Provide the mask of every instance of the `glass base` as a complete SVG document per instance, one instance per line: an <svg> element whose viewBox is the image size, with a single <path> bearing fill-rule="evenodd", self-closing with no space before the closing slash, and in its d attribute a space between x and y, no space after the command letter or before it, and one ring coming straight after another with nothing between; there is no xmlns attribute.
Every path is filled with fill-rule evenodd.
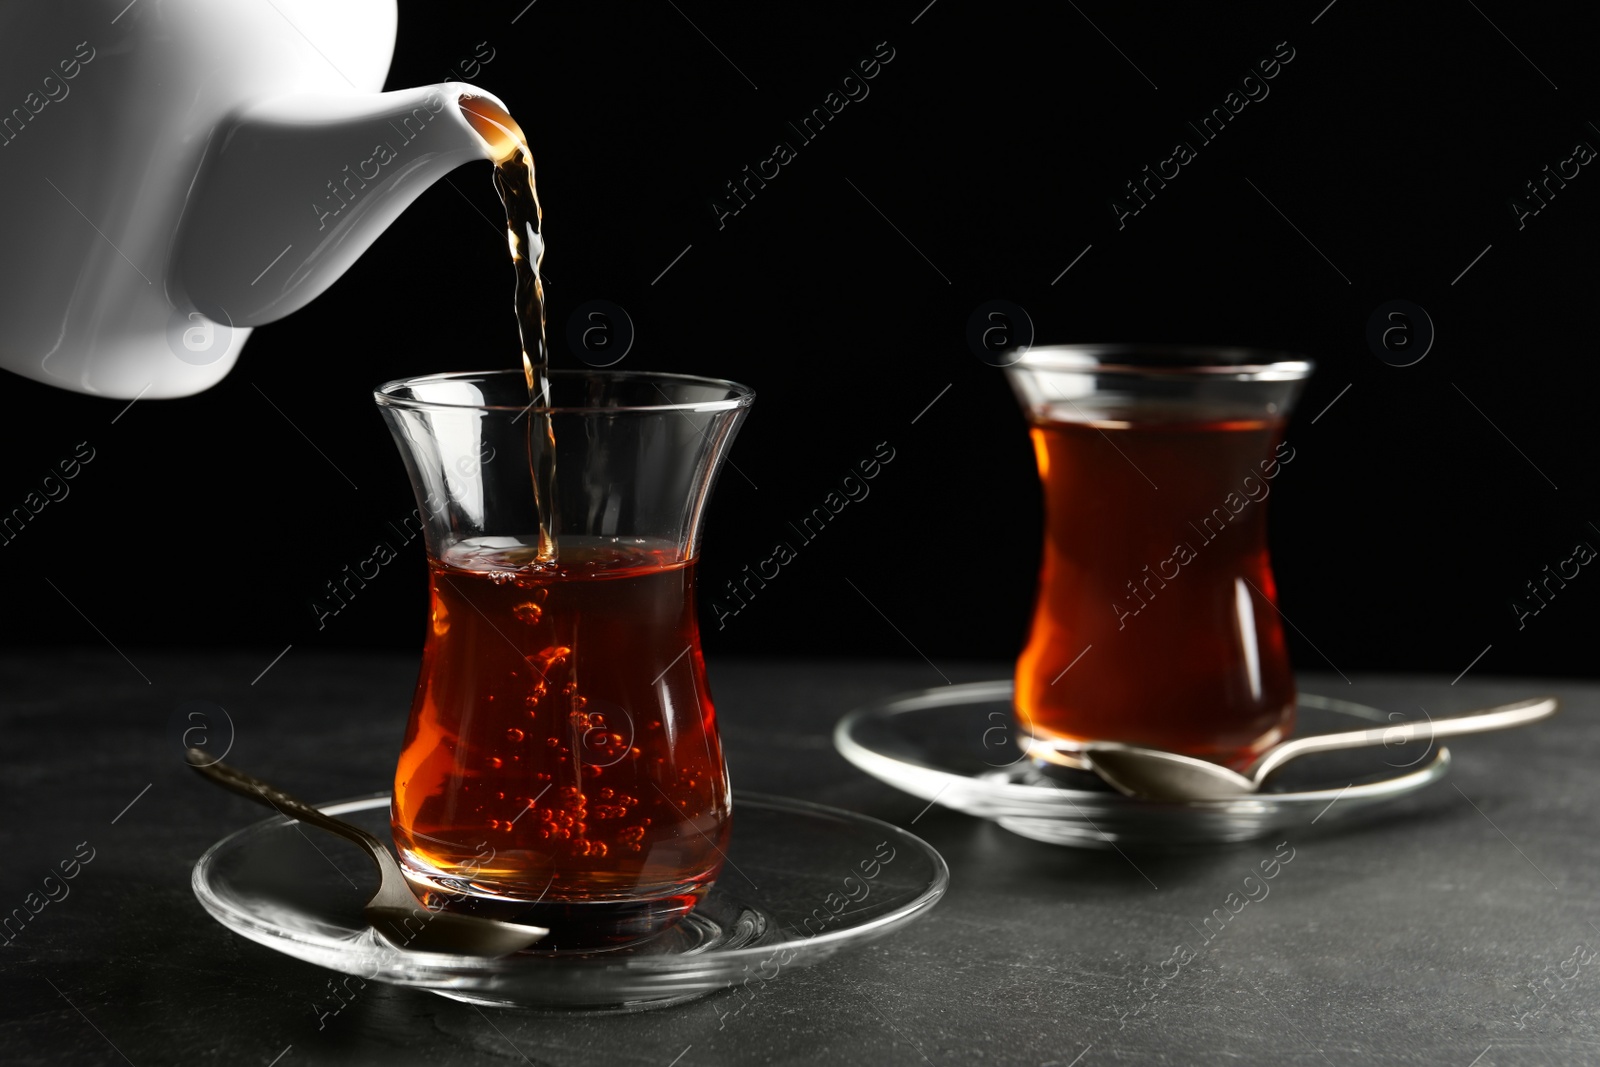
<svg viewBox="0 0 1600 1067"><path fill-rule="evenodd" d="M1014 727L1016 745L1029 759L1048 766L1087 771L1090 766L1084 754L1094 739L1062 735L1036 729L1030 731L1018 722ZM1274 727L1246 747L1229 749L1225 755L1217 752L1189 752L1185 754L1208 760L1241 772L1262 754L1289 738L1292 728L1280 725ZM1290 721L1292 727L1293 717L1291 708Z"/></svg>
<svg viewBox="0 0 1600 1067"><path fill-rule="evenodd" d="M677 887L639 899L588 901L565 901L542 898L531 901L508 896L488 896L457 880L402 868L415 893L426 907L513 923L545 927L551 933L527 951L545 954L573 951L591 952L631 944L660 934L682 921L709 892L713 879Z"/></svg>

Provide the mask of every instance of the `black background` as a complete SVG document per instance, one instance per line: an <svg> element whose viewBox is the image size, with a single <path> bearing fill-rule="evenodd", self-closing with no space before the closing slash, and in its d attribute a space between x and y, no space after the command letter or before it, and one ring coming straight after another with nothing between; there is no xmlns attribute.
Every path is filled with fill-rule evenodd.
<svg viewBox="0 0 1600 1067"><path fill-rule="evenodd" d="M509 102L538 158L555 363L575 365L562 340L572 307L599 298L625 306L639 336L623 367L721 375L753 384L760 396L715 493L702 565L702 613L710 652L1011 658L1026 634L1042 515L1024 425L1002 375L968 350L966 320L979 303L1000 297L1027 308L1041 341L1121 340L1244 344L1306 352L1319 365L1287 434L1298 455L1273 488L1271 546L1295 663L1315 669L1460 671L1488 647L1474 671L1595 675L1591 619L1600 584L1587 568L1520 631L1510 602L1582 539L1600 546L1591 445L1595 220L1600 209L1600 169L1589 165L1520 230L1508 201L1581 140L1597 145L1592 21L1559 5L1334 3L994 5L962 1L801 5L511 3L403 6L390 88L447 79L486 42L494 57L471 79ZM413 506L400 462L369 396L375 382L408 374L515 364L510 272L487 163L432 187L337 285L303 311L256 332L228 380L200 397L135 403L79 396L7 376L0 505L9 510L84 439L97 451L70 491L0 550L7 582L4 641L192 646L421 648L425 565L417 542L319 632L310 600ZM881 441L897 453L873 486L720 632L706 608L723 581L757 560ZM1120 230L1109 203L1225 94L1282 40L1295 56L1227 129ZM720 229L710 202L746 163L754 166L881 41L895 56L814 142ZM1414 367L1387 366L1366 345L1367 316L1393 298L1422 305L1438 330L1431 353Z"/></svg>

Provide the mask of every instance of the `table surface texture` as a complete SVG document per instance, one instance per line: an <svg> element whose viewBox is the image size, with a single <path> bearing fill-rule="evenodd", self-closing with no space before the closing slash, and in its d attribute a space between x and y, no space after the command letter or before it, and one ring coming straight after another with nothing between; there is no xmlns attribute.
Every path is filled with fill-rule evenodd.
<svg viewBox="0 0 1600 1067"><path fill-rule="evenodd" d="M1537 728L1454 740L1449 778L1360 822L1308 824L1267 840L1184 854L1075 850L1038 843L886 787L846 763L831 746L831 727L849 709L898 692L1007 675L1007 665L848 661L712 660L709 669L733 784L864 812L915 831L942 853L952 869L949 893L927 916L896 934L745 991L722 991L678 1007L628 1014L548 1014L479 1008L418 991L369 983L336 1015L326 1015L328 972L237 937L207 917L189 890L192 863L216 839L263 816L262 809L203 783L182 765L172 721L185 700L208 700L227 709L235 735L228 761L315 802L388 788L416 673L414 656L293 651L253 683L272 655L135 653L14 651L0 658L2 914L24 905L63 859L94 857L0 949L0 1064L375 1064L642 1065L861 1063L879 1065L1436 1065L1454 1067L1600 1063L1600 905L1593 899L1600 849L1593 813L1600 807L1600 685L1555 680L1302 676L1302 690L1434 718L1545 692L1563 697L1563 712ZM1272 856L1293 854L1274 879L1242 906L1248 875Z"/></svg>

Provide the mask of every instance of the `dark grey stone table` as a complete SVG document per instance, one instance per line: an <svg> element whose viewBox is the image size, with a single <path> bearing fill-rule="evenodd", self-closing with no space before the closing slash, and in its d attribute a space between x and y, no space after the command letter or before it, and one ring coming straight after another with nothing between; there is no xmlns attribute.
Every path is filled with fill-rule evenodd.
<svg viewBox="0 0 1600 1067"><path fill-rule="evenodd" d="M980 821L935 807L915 824L952 866L950 894L926 919L857 953L787 974L749 1001L726 991L677 1008L629 1015L554 1016L479 1009L424 993L370 984L336 1017L316 1018L329 973L238 938L208 919L189 892L190 865L212 840L262 815L256 807L207 787L180 765L170 720L184 700L207 699L227 708L237 732L231 760L314 800L385 789L399 744L416 665L409 657L313 654L295 648L252 685L272 656L209 656L12 653L0 659L1 913L10 914L65 860L77 875L0 947L0 1064L466 1064L607 1065L800 1064L1433 1064L1456 1067L1600 1063L1600 907L1592 898L1600 846L1593 813L1600 802L1600 686L1567 683L1305 678L1304 688L1404 711L1421 704L1434 716L1547 691L1566 698L1564 714L1537 729L1455 742L1452 777L1358 828L1331 821L1285 834L1294 859L1208 943L1199 930L1278 842L1258 842L1187 856L1076 851L1027 841ZM925 663L712 662L712 674L734 785L796 795L909 824L924 804L870 780L833 753L829 729L842 712L873 697L943 683ZM943 668L955 682L1004 675L1000 664ZM1199 953L1180 966L1173 950L1182 943Z"/></svg>

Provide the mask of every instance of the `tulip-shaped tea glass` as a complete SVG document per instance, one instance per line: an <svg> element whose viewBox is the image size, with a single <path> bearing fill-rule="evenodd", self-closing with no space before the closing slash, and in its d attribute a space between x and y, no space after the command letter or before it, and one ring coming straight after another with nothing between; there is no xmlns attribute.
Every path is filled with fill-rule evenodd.
<svg viewBox="0 0 1600 1067"><path fill-rule="evenodd" d="M1239 767L1290 733L1296 701L1266 544L1266 501L1295 450L1283 437L1283 425L1312 365L1301 358L1245 350L1112 345L1031 348L1006 370L1027 415L1045 497L1046 525L1039 586L1030 638L1015 667L1014 705L1032 755L1072 766L1086 741L1113 741L1162 748Z"/></svg>
<svg viewBox="0 0 1600 1067"><path fill-rule="evenodd" d="M426 903L551 928L540 949L593 947L650 935L689 913L718 875L729 830L730 792L701 654L693 586L702 519L714 479L754 394L737 383L678 375L581 371L552 373L550 406L532 407L522 370L436 375L386 383L374 395L402 453L425 524L432 605L422 664L394 784L391 825L402 867Z"/></svg>

